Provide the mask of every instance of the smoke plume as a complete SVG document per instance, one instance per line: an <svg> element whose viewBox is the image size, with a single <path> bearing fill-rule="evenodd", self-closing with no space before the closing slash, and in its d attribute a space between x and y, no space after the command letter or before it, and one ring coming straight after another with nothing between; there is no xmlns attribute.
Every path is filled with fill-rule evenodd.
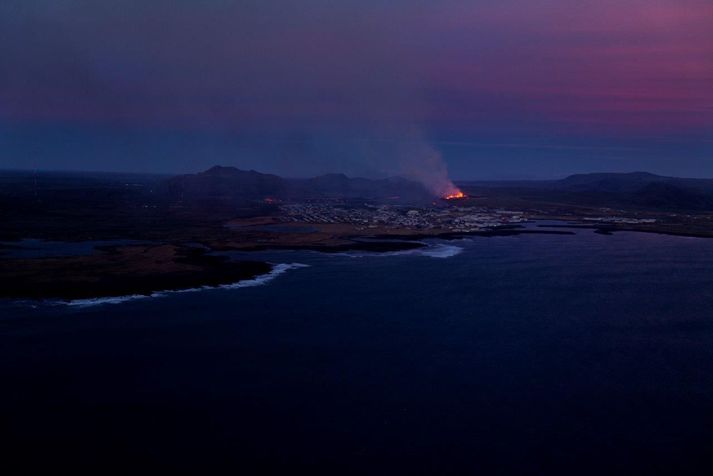
<svg viewBox="0 0 713 476"><path fill-rule="evenodd" d="M440 153L429 144L423 140L419 140L408 144L405 149L399 156L399 175L412 180L422 183L427 190L437 197L442 197L456 193L458 189L449 178L447 165Z"/></svg>

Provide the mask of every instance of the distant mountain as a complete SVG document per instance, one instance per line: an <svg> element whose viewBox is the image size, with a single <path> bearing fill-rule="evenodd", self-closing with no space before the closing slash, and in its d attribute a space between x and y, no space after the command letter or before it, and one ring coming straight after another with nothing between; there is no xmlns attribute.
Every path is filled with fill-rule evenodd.
<svg viewBox="0 0 713 476"><path fill-rule="evenodd" d="M207 202L212 201L223 203L240 203L251 200L261 200L269 197L285 199L328 198L361 199L389 199L407 201L418 201L429 200L433 198L421 184L401 178L393 178L378 180L359 178L350 178L343 174L328 174L309 179L286 179L275 175L265 174L251 170L245 171L232 167L215 166L207 171L195 174L183 175L168 179L165 184L169 194L174 200Z"/></svg>
<svg viewBox="0 0 713 476"><path fill-rule="evenodd" d="M713 192L713 179L696 179L661 176L645 172L633 172L631 173L597 173L573 175L554 183L560 188L619 192L634 192L652 184L666 184L686 188Z"/></svg>
<svg viewBox="0 0 713 476"><path fill-rule="evenodd" d="M620 201L629 203L638 207L677 210L713 210L713 179L692 179L661 176L645 172L634 172L632 173L598 173L573 175L555 183L556 188L576 192L584 192L600 194L606 198L616 198Z"/></svg>
<svg viewBox="0 0 713 476"><path fill-rule="evenodd" d="M528 181L481 183L474 183L472 187L478 187L482 190L498 190L528 200L545 200L576 205L667 210L682 210L698 211L713 210L713 179L695 179L660 176L646 172L633 172L631 173L594 173L573 175L560 180L546 181Z"/></svg>
<svg viewBox="0 0 713 476"><path fill-rule="evenodd" d="M645 172L633 172L631 173L597 173L572 175L564 179L555 182L555 186L559 188L564 188L572 190L591 190L605 192L629 192L638 190L647 185L653 183L657 183L666 182L669 178Z"/></svg>
<svg viewBox="0 0 713 476"><path fill-rule="evenodd" d="M174 198L179 198L185 200L195 199L234 200L277 195L285 191L287 186L284 180L276 175L264 174L252 170L245 171L232 167L216 166L206 171L197 174L183 175L168 179L166 183L170 195Z"/></svg>

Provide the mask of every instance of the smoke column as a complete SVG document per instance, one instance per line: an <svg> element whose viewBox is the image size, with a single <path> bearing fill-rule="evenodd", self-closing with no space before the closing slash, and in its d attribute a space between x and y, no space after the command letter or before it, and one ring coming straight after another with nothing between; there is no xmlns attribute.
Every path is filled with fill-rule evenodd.
<svg viewBox="0 0 713 476"><path fill-rule="evenodd" d="M419 126L414 125L407 127L385 127L379 131L371 131L366 142L368 148L360 148L357 153L356 160L361 162L372 170L379 171L381 175L398 176L421 183L428 191L436 197L443 197L460 192L458 188L450 179L447 165L440 152L435 149L426 139Z"/></svg>
<svg viewBox="0 0 713 476"><path fill-rule="evenodd" d="M406 151L399 157L400 174L406 178L422 183L426 189L430 191L434 196L440 197L444 197L458 192L459 190L449 178L448 170L447 166L440 153L424 141L411 143Z"/></svg>

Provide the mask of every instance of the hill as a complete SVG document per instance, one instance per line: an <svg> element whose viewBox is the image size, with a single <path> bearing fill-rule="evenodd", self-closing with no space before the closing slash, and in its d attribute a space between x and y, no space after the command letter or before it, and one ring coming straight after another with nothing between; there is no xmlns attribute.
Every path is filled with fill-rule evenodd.
<svg viewBox="0 0 713 476"><path fill-rule="evenodd" d="M171 199L184 201L232 203L239 203L252 200L263 200L268 198L285 199L330 198L417 201L429 200L433 198L421 184L400 178L393 178L377 180L361 178L350 178L343 174L329 174L307 179L286 179L275 175L265 174L251 170L245 171L232 167L215 166L207 171L195 174L183 175L168 179L165 184Z"/></svg>
<svg viewBox="0 0 713 476"><path fill-rule="evenodd" d="M573 175L560 180L546 181L484 182L474 183L465 187L474 194L484 190L490 195L515 197L529 201L543 201L582 206L596 206L618 208L631 208L670 211L706 211L713 210L713 179L698 179L669 177L643 172L630 173L594 173Z"/></svg>
<svg viewBox="0 0 713 476"><path fill-rule="evenodd" d="M232 167L215 166L210 169L200 173L176 176L169 179L165 183L168 193L172 198L187 201L193 200L210 201L210 200L231 202L280 195L286 192L287 186L285 180L278 176L269 174L264 174L253 170L245 171Z"/></svg>

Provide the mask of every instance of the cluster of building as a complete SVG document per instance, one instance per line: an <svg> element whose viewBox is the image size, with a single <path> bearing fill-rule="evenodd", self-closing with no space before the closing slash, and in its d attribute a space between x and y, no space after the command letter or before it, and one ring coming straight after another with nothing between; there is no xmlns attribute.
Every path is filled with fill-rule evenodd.
<svg viewBox="0 0 713 476"><path fill-rule="evenodd" d="M583 220L586 221L602 223L625 224L649 224L656 223L656 219L650 218L634 218L614 216L608 216L604 217L584 217Z"/></svg>
<svg viewBox="0 0 713 476"><path fill-rule="evenodd" d="M323 203L294 203L281 205L282 215L285 220L293 222L323 224L352 224L359 230L378 228L438 230L457 232L487 231L505 225L520 223L527 220L523 213L498 209L490 209L479 207L462 207L452 206L448 207L414 208L386 205L377 206L366 204L362 206L339 206Z"/></svg>

